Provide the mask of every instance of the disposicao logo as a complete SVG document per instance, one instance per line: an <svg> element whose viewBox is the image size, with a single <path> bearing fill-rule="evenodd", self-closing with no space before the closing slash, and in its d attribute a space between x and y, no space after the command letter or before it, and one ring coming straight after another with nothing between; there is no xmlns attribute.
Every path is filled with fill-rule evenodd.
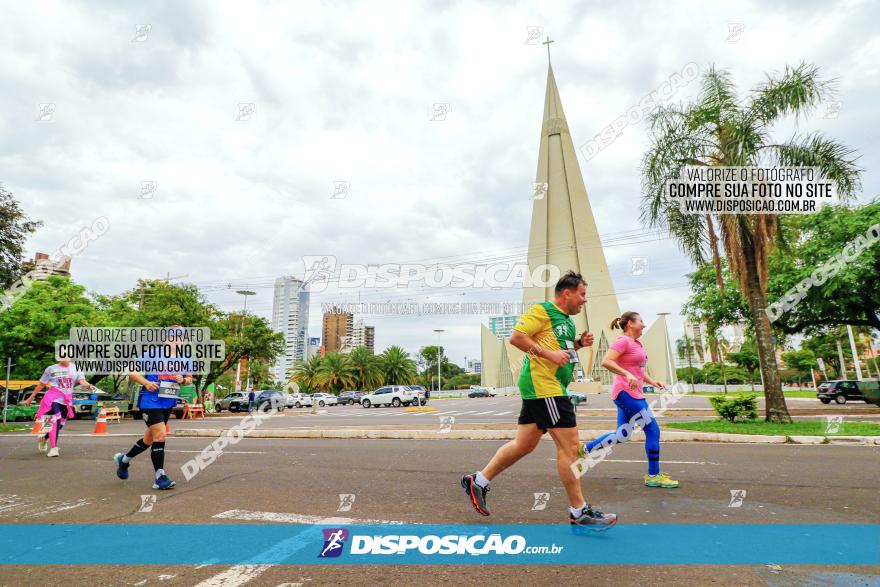
<svg viewBox="0 0 880 587"><path fill-rule="evenodd" d="M349 536L348 530L343 528L324 528L322 530L324 537L324 542L322 550L319 555L319 558L339 557L343 551L344 544Z"/></svg>

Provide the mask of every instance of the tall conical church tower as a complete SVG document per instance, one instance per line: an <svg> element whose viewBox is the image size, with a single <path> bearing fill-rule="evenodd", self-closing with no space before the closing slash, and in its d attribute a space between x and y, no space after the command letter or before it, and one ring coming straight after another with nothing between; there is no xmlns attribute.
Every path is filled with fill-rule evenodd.
<svg viewBox="0 0 880 587"><path fill-rule="evenodd" d="M601 361L610 344L620 333L609 329L610 322L621 313L608 269L597 228L562 105L552 66L548 65L548 69L528 252L528 262L530 274L543 264L558 267L561 274L573 269L583 276L587 284L587 303L579 314L573 317L578 332L588 330L596 336L591 362L589 349L582 349L579 354L586 376L606 384L611 383L612 375L601 366ZM506 340L497 339L484 325L482 335L482 384L498 387L514 385L521 369L522 353ZM648 349L649 368L655 377L668 382L673 377L663 365L667 365L668 349ZM554 299L554 283L546 287L524 288L523 301L527 305ZM662 336L652 335L651 340L665 339L665 319L656 322L663 330ZM656 361L658 369L652 369Z"/></svg>

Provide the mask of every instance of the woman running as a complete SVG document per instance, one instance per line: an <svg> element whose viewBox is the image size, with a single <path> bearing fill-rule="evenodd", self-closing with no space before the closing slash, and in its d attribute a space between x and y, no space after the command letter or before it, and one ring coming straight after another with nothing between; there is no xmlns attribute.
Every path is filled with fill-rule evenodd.
<svg viewBox="0 0 880 587"><path fill-rule="evenodd" d="M40 378L39 383L33 392L25 401L25 405L30 405L37 394L47 386L50 386L40 403L35 419L40 420L45 416L49 417L48 431L38 437L38 451L47 452L47 444L51 446L47 453L47 457L56 457L60 455L57 444L61 429L67 421L74 416L73 407L73 390L75 382L94 391L98 389L86 381L83 373L79 372L69 359L61 359L56 363L46 368Z"/></svg>
<svg viewBox="0 0 880 587"><path fill-rule="evenodd" d="M645 446L648 463L648 473L644 478L645 485L649 487L678 488L679 482L660 472L660 429L642 392L643 381L659 389L665 389L664 384L649 377L645 372L648 358L645 349L639 341L644 329L644 324L640 315L635 312L625 312L621 317L613 320L611 329L620 328L624 332L611 346L603 358L602 366L615 374L612 389L612 399L618 409L617 429L583 445L582 454L588 453L598 446L601 451L603 440L612 444L628 441L632 433L632 429L626 427L641 411L644 423L642 427L645 435Z"/></svg>

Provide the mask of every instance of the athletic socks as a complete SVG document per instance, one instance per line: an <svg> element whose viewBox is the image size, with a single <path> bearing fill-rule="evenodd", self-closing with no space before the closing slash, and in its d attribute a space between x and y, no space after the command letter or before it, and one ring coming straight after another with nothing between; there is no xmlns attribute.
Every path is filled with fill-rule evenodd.
<svg viewBox="0 0 880 587"><path fill-rule="evenodd" d="M163 469L165 452L165 441L160 442L153 442L151 446L151 458L154 468L157 472Z"/></svg>
<svg viewBox="0 0 880 587"><path fill-rule="evenodd" d="M575 518L579 517L583 512L586 509L587 505L585 502L582 506L578 507L570 507L569 509L572 517Z"/></svg>
<svg viewBox="0 0 880 587"><path fill-rule="evenodd" d="M479 485L484 488L488 487L490 481L485 477L481 471L477 471L476 474L475 482Z"/></svg>
<svg viewBox="0 0 880 587"><path fill-rule="evenodd" d="M147 450L150 446L144 443L143 439L139 439L128 452L124 455L122 459L123 463L128 463L136 456Z"/></svg>
<svg viewBox="0 0 880 587"><path fill-rule="evenodd" d="M164 470L164 469L159 468L161 469L156 470L155 473L155 478L158 479L162 476L166 474Z"/></svg>

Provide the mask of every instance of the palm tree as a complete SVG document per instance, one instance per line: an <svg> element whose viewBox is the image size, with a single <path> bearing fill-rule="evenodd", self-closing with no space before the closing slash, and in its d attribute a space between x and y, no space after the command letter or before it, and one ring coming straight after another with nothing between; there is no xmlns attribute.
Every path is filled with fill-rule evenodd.
<svg viewBox="0 0 880 587"><path fill-rule="evenodd" d="M408 353L398 346L391 346L380 355L381 367L384 377L384 384L391 385L404 385L411 384L416 380L417 374L417 366L415 361L410 358Z"/></svg>
<svg viewBox="0 0 880 587"><path fill-rule="evenodd" d="M289 380L297 384L302 391L310 391L318 388L319 373L322 362L322 357L318 355L314 355L305 362L299 362L295 364L288 374Z"/></svg>
<svg viewBox="0 0 880 587"><path fill-rule="evenodd" d="M320 367L318 371L317 383L321 389L333 392L338 392L346 388L350 388L354 385L355 377L354 373L347 356L339 353L328 353L323 359Z"/></svg>
<svg viewBox="0 0 880 587"><path fill-rule="evenodd" d="M716 330L708 329L707 335L710 346L717 354L719 358L720 365L724 389L724 393L728 393L725 365L725 353L727 353L730 347L729 341L724 337L722 333Z"/></svg>
<svg viewBox="0 0 880 587"><path fill-rule="evenodd" d="M694 373L692 363L692 356L694 348L693 343L693 339L686 334L681 338L676 341L676 352L680 358L687 358L689 375L690 375L691 393L694 393Z"/></svg>
<svg viewBox="0 0 880 587"><path fill-rule="evenodd" d="M841 201L850 198L860 190L860 169L855 163L854 152L843 144L820 134L794 135L782 144L771 139L771 127L786 115L794 115L798 120L834 95L834 83L820 80L817 67L802 64L795 68L786 67L783 73L770 76L741 102L737 100L737 90L728 72L711 67L703 76L701 91L696 102L659 108L650 118L650 146L644 157L642 220L651 227L666 228L676 239L681 249L699 266L710 255L715 266L717 283L723 291L720 263L719 241L746 298L754 327L764 382L765 420L790 423L774 352L770 323L766 313L767 259L779 237L778 216L767 214L707 214L703 216L683 213L664 193L665 182L677 177L682 166L811 166L820 168L827 179L835 183Z"/></svg>
<svg viewBox="0 0 880 587"><path fill-rule="evenodd" d="M352 350L348 357L348 361L354 375L355 388L359 390L370 390L380 386L383 379L383 375L379 359L365 347L359 346Z"/></svg>

